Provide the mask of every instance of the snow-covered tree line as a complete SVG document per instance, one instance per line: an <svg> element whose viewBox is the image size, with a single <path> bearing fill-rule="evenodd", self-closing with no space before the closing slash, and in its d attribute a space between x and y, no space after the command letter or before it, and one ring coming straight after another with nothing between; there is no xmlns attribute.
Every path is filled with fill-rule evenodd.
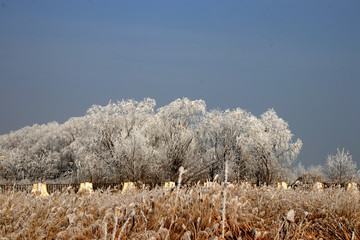
<svg viewBox="0 0 360 240"><path fill-rule="evenodd" d="M272 108L258 117L240 108L232 110L206 110L206 103L202 100L178 99L163 107L155 109L156 103L153 99L147 98L142 101L126 100L111 102L105 106L93 105L85 116L72 118L62 124L54 122L44 125L34 125L0 136L0 155L5 156L0 159L0 177L9 181L20 181L24 179L35 181L45 180L106 182L119 181L148 181L157 182L176 179L180 166L184 166L188 171L185 181L194 181L211 179L217 174L222 176L225 160L229 163L229 180L253 180L260 184L287 179L292 164L301 150L302 143L299 139L295 141L287 123L277 115Z"/></svg>

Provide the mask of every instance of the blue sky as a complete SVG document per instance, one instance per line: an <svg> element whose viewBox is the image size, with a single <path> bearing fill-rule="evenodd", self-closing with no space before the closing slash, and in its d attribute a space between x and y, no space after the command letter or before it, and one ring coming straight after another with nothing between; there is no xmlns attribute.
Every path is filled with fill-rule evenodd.
<svg viewBox="0 0 360 240"><path fill-rule="evenodd" d="M29 125L54 121L62 123L71 117L84 115L87 109L94 104L106 105L110 100L154 98L161 107L177 98L204 99L209 108L243 108L258 116L269 108L274 108L278 115L288 122L292 131L304 144L299 159L305 165L324 163L328 154L335 154L337 147L345 147L359 166L360 150L359 146L360 126L360 1L311 0L181 1L35 1L0 0L0 135Z"/></svg>

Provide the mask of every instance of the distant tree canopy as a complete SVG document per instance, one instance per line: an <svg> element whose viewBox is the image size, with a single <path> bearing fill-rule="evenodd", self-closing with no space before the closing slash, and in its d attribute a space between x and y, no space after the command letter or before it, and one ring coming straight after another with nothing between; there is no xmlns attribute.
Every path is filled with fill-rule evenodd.
<svg viewBox="0 0 360 240"><path fill-rule="evenodd" d="M347 150L347 152L345 152L344 147L341 152L338 148L337 150L337 154L335 155L328 155L325 168L325 173L328 179L334 183L343 184L353 180L356 170L356 163L352 161L352 157Z"/></svg>
<svg viewBox="0 0 360 240"><path fill-rule="evenodd" d="M10 181L19 181L25 179L32 181L55 180L104 182L117 181L159 181L176 179L180 166L184 166L188 171L185 181L195 181L211 179L218 173L222 177L224 164L227 159L230 166L229 177L233 180L256 180L258 184L269 183L286 179L291 165L299 153L302 146L301 140L292 141L293 135L284 120L278 117L273 109L268 110L258 118L243 109L206 111L206 103L202 100L177 99L168 105L155 110L156 102L152 99L147 98L142 101L126 100L111 102L105 106L93 105L85 116L72 118L62 124L52 122L46 125L34 125L0 136L0 153L5 156L0 159L0 177Z"/></svg>

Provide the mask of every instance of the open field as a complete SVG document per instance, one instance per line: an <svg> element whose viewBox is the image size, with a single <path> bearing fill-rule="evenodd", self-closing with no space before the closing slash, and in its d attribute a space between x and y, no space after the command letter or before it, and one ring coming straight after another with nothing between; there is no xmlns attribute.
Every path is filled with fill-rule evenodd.
<svg viewBox="0 0 360 240"><path fill-rule="evenodd" d="M129 191L123 194L117 191L96 191L92 194L84 193L75 194L72 190L54 193L47 197L41 197L23 192L11 191L0 194L0 235L5 239L165 239L168 234L168 239L221 239L222 231L222 205L223 197L221 188L197 186L182 187L176 200L176 190L170 193L160 188L156 188L152 190L144 189ZM278 190L272 187L260 187L256 188L230 184L227 190L225 234L225 239L360 239L360 195L349 193L341 189L326 189L322 192L315 192L300 190Z"/></svg>

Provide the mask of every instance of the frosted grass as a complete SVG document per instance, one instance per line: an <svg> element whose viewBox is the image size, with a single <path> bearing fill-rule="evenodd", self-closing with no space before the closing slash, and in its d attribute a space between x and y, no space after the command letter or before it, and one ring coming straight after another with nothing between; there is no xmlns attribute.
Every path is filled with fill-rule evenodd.
<svg viewBox="0 0 360 240"><path fill-rule="evenodd" d="M22 192L11 192L0 194L0 235L5 239L165 239L169 233L169 239L220 239L222 235L222 221L223 197L222 188L205 187L199 184L189 187L183 187L179 189L179 193L166 191L160 188L156 188L152 190L140 189L123 194L119 192L103 191L96 191L92 194L75 194L71 192L54 193L47 197L38 197ZM322 192L277 189L272 187L263 187L255 188L239 184L226 188L226 215L224 221L225 239L298 239L320 239L360 239L360 198L358 194L349 193L341 189L326 189ZM172 219L176 198L178 198L176 210L172 225Z"/></svg>

